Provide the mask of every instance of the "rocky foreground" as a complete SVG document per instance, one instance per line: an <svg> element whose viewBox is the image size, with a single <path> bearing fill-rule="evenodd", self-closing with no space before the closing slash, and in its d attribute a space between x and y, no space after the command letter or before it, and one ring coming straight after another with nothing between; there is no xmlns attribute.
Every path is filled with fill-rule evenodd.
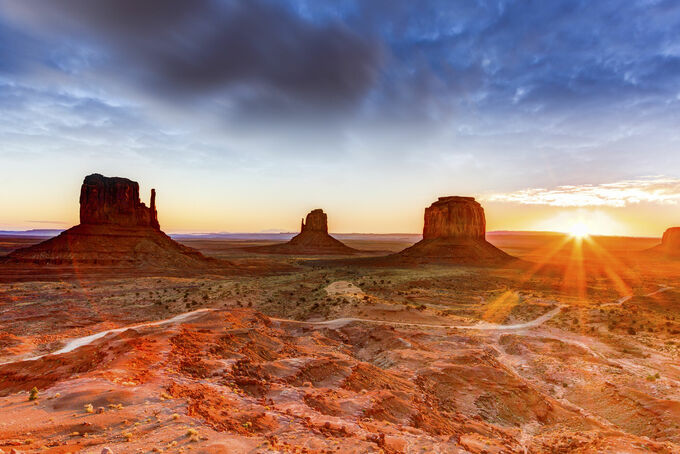
<svg viewBox="0 0 680 454"><path fill-rule="evenodd" d="M618 409L634 425L639 418L625 412L643 413L647 428L635 428L642 436L633 435L547 391L546 383L530 379L539 364L528 362L529 372L518 374L517 367L525 353L561 359L542 362L540 374L552 374L568 393L578 393L585 370L590 386L617 386L594 379L596 371L611 368L606 359L590 354L587 347L560 341L541 335L517 336L515 331L481 331L369 323L346 319L318 324L269 318L251 309L201 310L166 322L115 332L64 353L0 365L0 409L4 417L0 423L0 446L4 451L100 453L106 447L114 453L149 452L252 453L500 453L675 452L679 451L678 411L648 400L649 409Z"/></svg>

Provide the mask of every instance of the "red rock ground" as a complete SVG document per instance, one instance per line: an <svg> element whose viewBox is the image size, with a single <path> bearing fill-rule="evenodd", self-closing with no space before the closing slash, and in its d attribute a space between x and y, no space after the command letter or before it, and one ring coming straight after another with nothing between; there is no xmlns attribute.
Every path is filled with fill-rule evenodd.
<svg viewBox="0 0 680 454"><path fill-rule="evenodd" d="M553 398L506 365L506 353L490 347L474 333L347 322L328 327L273 320L251 309L203 310L180 322L136 328L107 336L71 352L0 366L0 448L35 452L62 453L71 452L94 453L108 445L115 453L148 452L252 453L276 452L301 453L404 453L408 452L495 453L678 452L679 445L624 433ZM511 336L500 343L518 348L545 348L539 339L528 344ZM28 391L36 386L39 398L30 402Z"/></svg>

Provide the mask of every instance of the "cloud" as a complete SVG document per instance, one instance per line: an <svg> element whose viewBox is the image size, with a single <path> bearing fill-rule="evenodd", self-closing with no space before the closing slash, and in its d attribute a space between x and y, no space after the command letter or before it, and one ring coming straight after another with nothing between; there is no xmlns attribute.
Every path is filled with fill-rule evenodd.
<svg viewBox="0 0 680 454"><path fill-rule="evenodd" d="M370 112L376 118L394 117L412 121L448 121L454 113L478 108L480 112L542 117L548 114L583 114L583 108L615 114L618 108L651 99L675 99L680 81L680 40L674 32L680 25L680 4L670 1L593 2L568 0L544 2L477 1L469 2L391 0L370 2L309 0L144 0L54 0L35 3L21 0L0 0L4 17L15 25L14 38L0 26L0 57L16 66L16 52L28 52L34 60L72 72L98 71L176 104L214 102L216 114L250 112L257 114L286 111L295 113L346 110L354 114ZM44 49L31 41L41 36L48 39ZM63 52L54 54L53 47L61 45Z"/></svg>
<svg viewBox="0 0 680 454"><path fill-rule="evenodd" d="M625 207L632 204L644 203L673 204L680 202L680 178L651 177L640 179L593 185L592 184L561 186L554 189L531 188L509 193L490 195L487 200L497 202L508 202L526 205L543 205L559 207Z"/></svg>
<svg viewBox="0 0 680 454"><path fill-rule="evenodd" d="M253 156L313 159L329 163L350 157L359 144L368 161L399 161L405 157L436 168L452 156L468 155L503 174L505 185L492 186L499 191L515 187L515 178L547 186L554 171L586 178L619 179L633 163L640 174L680 172L677 125L680 115L680 3L669 0L600 1L568 0L526 2L490 0L455 2L444 0L194 0L35 0L0 0L0 113L5 121L0 127L0 140L6 143L4 133L30 141L34 133L88 145L105 130L105 140L119 148L141 147L136 137L145 137L142 154L167 149L171 143L211 164L239 153L246 161ZM92 99L88 104L52 102L63 96ZM91 110L110 120L92 124ZM499 180L486 171L487 186ZM94 104L108 106L105 116ZM11 149L30 148L17 143Z"/></svg>
<svg viewBox="0 0 680 454"><path fill-rule="evenodd" d="M344 106L361 98L373 84L380 62L380 48L373 40L360 36L338 21L314 22L301 17L283 3L260 0L148 0L141 2L133 0L61 0L40 2L39 7L20 1L2 0L6 13L16 22L33 29L34 33L67 42L73 54L77 48L90 48L90 59L80 60L80 70L102 70L128 83L180 102L195 101L195 97L214 98L246 104L265 100L272 104Z"/></svg>

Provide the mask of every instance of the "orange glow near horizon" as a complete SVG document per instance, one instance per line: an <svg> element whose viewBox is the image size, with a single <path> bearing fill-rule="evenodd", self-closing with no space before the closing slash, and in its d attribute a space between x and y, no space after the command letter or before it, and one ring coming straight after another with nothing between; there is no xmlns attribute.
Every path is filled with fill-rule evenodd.
<svg viewBox="0 0 680 454"><path fill-rule="evenodd" d="M575 238L582 239L589 236L589 229L587 225L583 223L577 223L572 225L569 231L570 235Z"/></svg>
<svg viewBox="0 0 680 454"><path fill-rule="evenodd" d="M360 199L351 193L323 190L314 193L296 187L286 188L275 194L261 188L252 188L253 182L193 182L178 186L179 174L136 175L121 171L108 173L128 176L139 181L142 201L148 204L150 188L156 187L159 218L162 229L168 233L256 232L271 231L297 232L301 218L313 208L323 208L328 214L329 228L332 233L405 233L418 234L422 232L424 208L446 191L423 190L416 192L404 191L388 196L381 190L368 189ZM635 236L660 237L669 226L680 225L680 208L667 201L663 204L648 202L632 203L626 206L570 207L532 204L494 200L488 197L452 190L448 193L476 196L484 208L487 220L487 230L572 232L575 225L584 224L589 235ZM40 184L27 184L22 178L11 176L7 183L19 197L8 197L4 202L0 230L65 229L78 223L78 197L82 175L41 175Z"/></svg>
<svg viewBox="0 0 680 454"><path fill-rule="evenodd" d="M357 210L350 207L326 204L297 204L288 208L278 205L269 210L256 210L244 203L220 210L213 210L198 204L192 207L174 206L165 198L161 197L158 210L161 227L166 233L216 233L220 232L251 233L274 231L297 232L301 218L312 209L318 206L328 213L330 233L420 234L422 230L422 208L415 207L408 213L401 211L391 211L362 210L357 217ZM487 209L487 231L518 231L561 232L575 237L602 236L660 237L668 227L680 224L680 219L673 218L668 211L662 212L656 221L654 214L647 215L633 208L629 213L618 213L616 217L603 212L581 215L567 208L557 214L552 210L508 206L500 207L494 203L493 209ZM0 230L61 229L66 229L78 223L77 203L64 203L60 205L47 205L44 209L27 206L19 207L13 212L11 204L0 221Z"/></svg>
<svg viewBox="0 0 680 454"><path fill-rule="evenodd" d="M632 294L632 287L640 285L638 274L627 265L612 255L593 238L587 232L586 226L575 226L572 234L566 235L549 246L543 246L533 253L540 258L523 275L520 281L523 285L543 271L563 273L561 287L564 293L574 298L572 305L577 310L576 317L583 320L587 319L586 311L590 310L587 303L593 296L588 296L589 280L596 279L606 280L616 292L617 298L611 301L603 300L603 304L619 304ZM504 312L508 312L512 307L512 300L502 295L496 305L506 308ZM648 296L656 296L655 292ZM587 326L584 322L580 326ZM494 309L497 313L500 308ZM491 316L495 314L485 314Z"/></svg>

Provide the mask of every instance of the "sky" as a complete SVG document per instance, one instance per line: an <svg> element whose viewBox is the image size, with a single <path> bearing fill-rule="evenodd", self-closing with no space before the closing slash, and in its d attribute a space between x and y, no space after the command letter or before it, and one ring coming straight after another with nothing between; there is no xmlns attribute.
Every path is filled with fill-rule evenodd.
<svg viewBox="0 0 680 454"><path fill-rule="evenodd" d="M149 189L156 188L160 224L167 232L254 232L274 229L296 231L302 216L317 206L328 212L331 232L421 232L424 208L441 195L474 196L485 206L488 230L567 230L582 223L594 234L661 236L665 228L680 223L680 3L675 0L497 0L493 1L327 0L0 0L0 229L65 228L78 222L78 193L84 176L93 172L137 180L148 204Z"/></svg>

